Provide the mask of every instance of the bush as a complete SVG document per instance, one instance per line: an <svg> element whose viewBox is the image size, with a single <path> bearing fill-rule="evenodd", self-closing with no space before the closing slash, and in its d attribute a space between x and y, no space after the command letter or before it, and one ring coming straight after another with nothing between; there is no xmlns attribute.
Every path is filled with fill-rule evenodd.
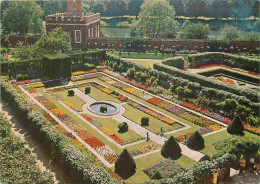
<svg viewBox="0 0 260 184"><path fill-rule="evenodd" d="M27 74L18 74L16 77L17 82L18 81L21 81L29 79L29 75Z"/></svg>
<svg viewBox="0 0 260 184"><path fill-rule="evenodd" d="M149 117L142 117L141 120L141 126L149 126Z"/></svg>
<svg viewBox="0 0 260 184"><path fill-rule="evenodd" d="M162 147L161 151L161 155L166 158L176 159L177 158L181 156L181 149L179 145L173 137L172 135L164 144Z"/></svg>
<svg viewBox="0 0 260 184"><path fill-rule="evenodd" d="M227 128L227 132L232 135L244 135L243 130L244 132L244 128L241 118L239 116L235 116L231 123L229 124Z"/></svg>
<svg viewBox="0 0 260 184"><path fill-rule="evenodd" d="M166 59L162 61L162 63L167 65L175 67L181 69L183 68L183 63L182 63L184 59L181 55L180 57L175 57Z"/></svg>
<svg viewBox="0 0 260 184"><path fill-rule="evenodd" d="M85 63L84 66L85 70L90 70L95 68L94 64Z"/></svg>
<svg viewBox="0 0 260 184"><path fill-rule="evenodd" d="M119 174L120 175L131 175L135 173L136 169L136 164L134 160L127 150L125 148L123 151L118 157L115 163L115 173Z"/></svg>
<svg viewBox="0 0 260 184"><path fill-rule="evenodd" d="M187 143L188 147L195 150L200 150L204 148L205 147L204 143L204 139L203 138L198 131L196 131L188 138Z"/></svg>
<svg viewBox="0 0 260 184"><path fill-rule="evenodd" d="M74 96L75 92L72 90L68 90L68 96Z"/></svg>
<svg viewBox="0 0 260 184"><path fill-rule="evenodd" d="M91 87L86 87L85 90L85 94L90 94L91 90Z"/></svg>
<svg viewBox="0 0 260 184"><path fill-rule="evenodd" d="M128 130L128 124L126 122L122 122L124 123L120 123L118 126L119 130L119 132L127 132Z"/></svg>
<svg viewBox="0 0 260 184"><path fill-rule="evenodd" d="M107 106L105 105L101 105L100 108L100 112L104 113L107 112Z"/></svg>
<svg viewBox="0 0 260 184"><path fill-rule="evenodd" d="M151 178L151 179L158 180L162 179L163 178L159 171L156 171L152 177Z"/></svg>

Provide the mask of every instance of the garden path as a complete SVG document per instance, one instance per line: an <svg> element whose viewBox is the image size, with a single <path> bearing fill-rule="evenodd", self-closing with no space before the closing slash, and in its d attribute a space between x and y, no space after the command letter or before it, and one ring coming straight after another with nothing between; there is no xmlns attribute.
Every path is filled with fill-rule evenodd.
<svg viewBox="0 0 260 184"><path fill-rule="evenodd" d="M161 145L163 145L167 139L168 138L163 137L152 132L139 125L132 121L126 118L120 113L110 116L112 118L119 122L126 122L128 125L129 129L133 130L135 132L144 137L147 137L147 132L149 135L149 139ZM179 144L182 150L182 154L196 161L198 161L205 155L201 153L190 149L185 145L181 144ZM74 91L76 95L84 100L86 100L86 102L93 101L90 96L87 95L78 89L74 89ZM76 112L74 112L75 115L82 119L82 117ZM74 111L71 108L72 112ZM97 115L101 117L103 116Z"/></svg>

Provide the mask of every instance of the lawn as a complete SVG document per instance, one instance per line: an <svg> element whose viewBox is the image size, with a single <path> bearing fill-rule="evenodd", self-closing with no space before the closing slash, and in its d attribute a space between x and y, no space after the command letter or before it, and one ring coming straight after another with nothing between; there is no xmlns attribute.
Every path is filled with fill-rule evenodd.
<svg viewBox="0 0 260 184"><path fill-rule="evenodd" d="M144 65L142 66L153 68L153 65L157 63L161 63L161 61L160 60L148 59L124 59L126 60L137 64Z"/></svg>
<svg viewBox="0 0 260 184"><path fill-rule="evenodd" d="M82 99L75 95L76 96L68 96L68 94L67 90L62 91L56 92L56 95L60 96L60 97L66 101L68 101L74 105L75 109L79 112L83 111L82 110L82 104L83 106L86 102L82 100Z"/></svg>
<svg viewBox="0 0 260 184"><path fill-rule="evenodd" d="M174 122L173 126L171 126L149 115L139 110L138 110L127 104L124 105L124 106L126 110L124 114L122 115L129 119L133 121L138 124L141 124L141 118L144 117L149 117L149 126L145 126L145 128L155 133L159 134L160 132L160 127L162 127L164 132L171 131L169 130L177 129L181 127L182 126Z"/></svg>

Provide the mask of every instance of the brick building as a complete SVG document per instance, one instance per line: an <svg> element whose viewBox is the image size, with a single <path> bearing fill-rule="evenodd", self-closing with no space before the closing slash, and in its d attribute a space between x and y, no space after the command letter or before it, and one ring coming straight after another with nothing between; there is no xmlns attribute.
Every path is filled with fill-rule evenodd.
<svg viewBox="0 0 260 184"><path fill-rule="evenodd" d="M46 16L45 22L46 30L47 33L52 31L53 29L57 27L61 27L64 31L68 31L71 35L71 43L72 47L76 48L80 48L80 47L85 45L87 41L87 38L96 38L100 36L100 15L99 13L95 14L84 14L82 11L82 4L81 0L71 0L67 0L67 12L63 13L59 13L52 15L50 15ZM74 10L74 6L75 4L75 8Z"/></svg>

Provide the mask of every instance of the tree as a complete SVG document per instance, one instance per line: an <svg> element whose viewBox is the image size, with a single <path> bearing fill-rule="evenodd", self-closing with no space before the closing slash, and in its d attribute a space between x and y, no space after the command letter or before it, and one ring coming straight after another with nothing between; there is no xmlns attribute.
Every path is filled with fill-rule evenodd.
<svg viewBox="0 0 260 184"><path fill-rule="evenodd" d="M149 126L149 117L142 117L141 120L141 126Z"/></svg>
<svg viewBox="0 0 260 184"><path fill-rule="evenodd" d="M180 156L181 156L181 149L179 145L173 137L172 135L164 144L162 147L161 151L161 155L166 158L176 159L177 158Z"/></svg>
<svg viewBox="0 0 260 184"><path fill-rule="evenodd" d="M188 139L187 141L189 149L190 148L196 150L200 150L204 148L205 147L204 143L204 139L203 138L198 131L195 131Z"/></svg>
<svg viewBox="0 0 260 184"><path fill-rule="evenodd" d="M187 0L186 4L185 13L186 15L191 17L195 17L195 19L199 16L205 16L207 15L207 11L206 6L207 4L205 0Z"/></svg>
<svg viewBox="0 0 260 184"><path fill-rule="evenodd" d="M142 4L144 1L145 0L130 0L128 4L128 13L129 15L133 15L137 17L140 12L140 8Z"/></svg>
<svg viewBox="0 0 260 184"><path fill-rule="evenodd" d="M106 9L105 4L100 2L100 3L95 4L93 8L94 13L100 13L101 15L104 14L104 13Z"/></svg>
<svg viewBox="0 0 260 184"><path fill-rule="evenodd" d="M176 15L179 16L184 15L184 0L170 0L170 3L174 8L176 12Z"/></svg>
<svg viewBox="0 0 260 184"><path fill-rule="evenodd" d="M256 33L251 32L249 33L248 33L244 36L244 40L249 41L259 41L260 40L260 36Z"/></svg>
<svg viewBox="0 0 260 184"><path fill-rule="evenodd" d="M173 38L176 37L177 27L178 23L174 20L175 14L174 8L165 0L148 0L143 3L141 7L141 11L139 15L139 19L132 24L132 32L134 32L134 34L151 38L165 38L169 37Z"/></svg>
<svg viewBox="0 0 260 184"><path fill-rule="evenodd" d="M207 8L208 16L216 18L216 19L221 18L227 17L230 16L230 8L231 4L230 1L226 0L214 0L210 1L207 5Z"/></svg>
<svg viewBox="0 0 260 184"><path fill-rule="evenodd" d="M126 122L122 122L124 123L120 123L118 126L119 130L119 132L127 132L128 130L128 124Z"/></svg>
<svg viewBox="0 0 260 184"><path fill-rule="evenodd" d="M249 0L234 0L236 1L231 1L231 15L236 19L248 17L250 17L250 15L252 11L252 9L251 9Z"/></svg>
<svg viewBox="0 0 260 184"><path fill-rule="evenodd" d="M74 96L74 92L75 93L73 90L68 90L68 96Z"/></svg>
<svg viewBox="0 0 260 184"><path fill-rule="evenodd" d="M227 128L227 132L232 135L243 135L244 128L241 118L237 115L228 126Z"/></svg>
<svg viewBox="0 0 260 184"><path fill-rule="evenodd" d="M180 33L180 38L185 39L206 39L208 38L209 30L209 25L207 24L205 25L202 23L191 24L188 22L182 26L182 29Z"/></svg>
<svg viewBox="0 0 260 184"><path fill-rule="evenodd" d="M118 157L115 163L115 173L119 174L120 176L125 175L133 175L131 174L135 173L136 169L136 164L134 160L127 150L125 148L123 151Z"/></svg>
<svg viewBox="0 0 260 184"><path fill-rule="evenodd" d="M125 0L109 0L106 5L106 9L105 14L108 16L120 16L124 15L127 11L127 5Z"/></svg>
<svg viewBox="0 0 260 184"><path fill-rule="evenodd" d="M230 25L225 24L225 26L220 30L221 32L221 36L222 34L223 39L229 40L232 41L230 40L235 40L241 37L241 31L237 29L239 28Z"/></svg>
<svg viewBox="0 0 260 184"><path fill-rule="evenodd" d="M65 1L49 0L47 1L36 1L36 3L40 5L44 12L44 16L53 14L58 13L62 13L67 11L67 2Z"/></svg>
<svg viewBox="0 0 260 184"><path fill-rule="evenodd" d="M4 33L8 33L13 32L19 34L24 34L28 33L37 34L42 34L44 29L43 25L43 21L41 19L42 14L43 16L43 11L40 6L36 3L32 1L28 2L24 1L11 1L13 2L9 2L8 6L5 10L3 14L3 20L2 24Z"/></svg>
<svg viewBox="0 0 260 184"><path fill-rule="evenodd" d="M69 33L65 31L61 31L63 30L59 27L60 28L55 28L51 33L50 31L48 35L43 35L35 44L37 51L38 52L43 54L40 55L47 54L67 53L71 51L70 38L70 33Z"/></svg>

